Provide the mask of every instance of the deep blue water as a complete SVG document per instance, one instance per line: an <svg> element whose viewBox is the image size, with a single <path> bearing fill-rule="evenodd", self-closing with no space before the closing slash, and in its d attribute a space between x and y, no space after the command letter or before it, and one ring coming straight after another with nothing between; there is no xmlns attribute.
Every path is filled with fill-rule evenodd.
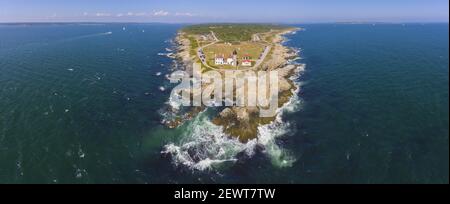
<svg viewBox="0 0 450 204"><path fill-rule="evenodd" d="M149 24L133 24L63 25L40 24L36 25L0 25L0 183L250 183L448 183L449 148L449 71L448 24L362 25L327 24L299 25L307 30L291 35L286 45L302 49L300 62L306 64L306 70L299 79L301 85L299 110L285 114L283 120L291 125L288 133L276 139L277 145L296 159L291 167L277 167L265 151L261 148L251 157L241 154L237 155L238 161L225 167L208 171L198 171L174 164L171 157L160 153L166 144L183 140L183 135L190 133L195 124L188 124L176 130L169 130L162 126L160 111L169 96L169 91L159 91L161 86L171 88L164 76L171 72L172 59L157 54L165 52L181 25Z"/></svg>

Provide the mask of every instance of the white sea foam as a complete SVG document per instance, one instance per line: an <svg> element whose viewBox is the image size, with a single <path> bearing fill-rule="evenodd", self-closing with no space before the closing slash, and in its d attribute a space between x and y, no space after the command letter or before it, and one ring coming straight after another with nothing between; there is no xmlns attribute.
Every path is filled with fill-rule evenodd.
<svg viewBox="0 0 450 204"><path fill-rule="evenodd" d="M80 146L78 153L79 158L84 158L85 156L85 154L81 148Z"/></svg>
<svg viewBox="0 0 450 204"><path fill-rule="evenodd" d="M277 138L282 137L291 130L291 123L282 120L284 114L298 111L301 107L301 101L297 94L301 84L297 82L295 93L288 103L279 109L276 119L270 124L258 127L258 138L247 143L241 143L238 139L231 137L223 132L223 128L212 123L207 116L205 111L193 119L194 120L185 126L186 130L180 137L180 141L166 145L162 153L171 155L173 163L177 166L184 166L190 169L202 171L214 169L228 163L233 163L239 160L235 157L240 153L244 153L250 157L254 155L255 146L261 146L270 159L273 165L282 168L291 166L297 159L287 150L282 148L277 142ZM298 66L297 74L290 78L294 81L304 69L304 65ZM171 104L173 108L179 107L179 104Z"/></svg>
<svg viewBox="0 0 450 204"><path fill-rule="evenodd" d="M288 151L279 146L276 142L276 139L286 134L289 130L290 124L281 120L281 117L277 117L277 118L273 123L266 125L258 127L258 134L259 142L265 149L266 154L268 155L271 160L272 164L278 167L289 167L296 161L295 157L291 156Z"/></svg>
<svg viewBox="0 0 450 204"><path fill-rule="evenodd" d="M285 113L291 113L299 111L301 108L301 101L298 94L300 88L300 84L296 82L296 90L293 90L294 93L290 100L282 107L278 109L278 113L276 119L272 123L258 127L258 141L265 149L266 154L268 155L271 160L272 164L278 167L290 167L297 159L287 150L281 147L276 143L276 139L283 136L288 133L291 129L291 123L282 120Z"/></svg>
<svg viewBox="0 0 450 204"><path fill-rule="evenodd" d="M233 162L237 161L236 156L238 153L245 152L250 155L252 155L255 142L250 142L246 144L240 142L235 138L228 137L223 131L222 127L214 125L207 117L206 112L202 112L188 125L186 130L181 137L181 141L166 145L161 153L172 155L173 161L175 165L182 165L194 170L200 170L200 171L212 169L217 166L229 162Z"/></svg>
<svg viewBox="0 0 450 204"><path fill-rule="evenodd" d="M174 53L170 52L166 53L159 53L156 55L161 56L165 56L169 58L174 59L175 57Z"/></svg>
<svg viewBox="0 0 450 204"><path fill-rule="evenodd" d="M167 103L172 109L176 110L180 110L180 108L182 105L181 101L176 99L182 98L181 97L181 91L184 90L190 90L190 85L188 84L185 85L187 86L179 85L179 89L173 89ZM175 77L175 79L177 75L171 74L173 75L166 75L167 80L171 80L172 78L170 77Z"/></svg>
<svg viewBox="0 0 450 204"><path fill-rule="evenodd" d="M170 97L168 102L166 103L174 110L179 110L182 104L181 103L179 100L175 100L175 98L179 98L182 96L179 93L175 92L174 92Z"/></svg>
<svg viewBox="0 0 450 204"><path fill-rule="evenodd" d="M283 120L283 115L287 113L291 113L299 111L302 105L302 100L298 97L298 93L302 84L298 80L299 76L304 72L305 65L296 62L302 58L296 58L288 63L298 65L296 72L290 79L294 82L296 87L295 92L288 103L277 110L278 114L275 120L271 124L259 126L257 138L246 143L242 143L237 139L230 136L224 133L223 128L212 123L205 112L200 113L190 122L180 128L187 128L180 136L180 140L165 146L162 153L171 155L174 165L179 166L184 166L192 170L200 170L198 171L212 170L229 163L233 163L238 160L237 155L243 153L250 157L254 155L255 147L259 146L263 147L265 154L270 158L272 165L282 168L291 166L297 160L292 154L277 143L277 139L287 134L292 128L292 124ZM176 110L180 105L169 99L169 105ZM299 53L301 49L296 49L295 52Z"/></svg>

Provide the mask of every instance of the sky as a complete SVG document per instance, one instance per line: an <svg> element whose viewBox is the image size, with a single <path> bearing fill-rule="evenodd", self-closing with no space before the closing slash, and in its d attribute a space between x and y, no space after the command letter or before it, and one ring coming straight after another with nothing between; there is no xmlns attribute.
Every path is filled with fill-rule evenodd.
<svg viewBox="0 0 450 204"><path fill-rule="evenodd" d="M449 0L443 0L219 0L83 0L0 0L0 22L147 22L180 23L221 22L256 22L279 23L303 23L328 22L448 22L449 16Z"/></svg>

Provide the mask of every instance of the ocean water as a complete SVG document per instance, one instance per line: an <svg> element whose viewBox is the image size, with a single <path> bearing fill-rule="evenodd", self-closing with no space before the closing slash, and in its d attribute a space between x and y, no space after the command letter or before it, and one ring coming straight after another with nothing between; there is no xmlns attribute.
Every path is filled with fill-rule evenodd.
<svg viewBox="0 0 450 204"><path fill-rule="evenodd" d="M244 145L222 134L221 128L210 123L210 109L175 130L169 130L162 125L172 85L165 78L178 64L165 55L174 48L171 40L182 25L154 24L31 24L27 25L0 25L0 183L448 183L449 149L449 71L448 24L415 24L355 25L333 24L297 25L306 29L289 36L286 45L298 49L300 58L295 62L307 65L295 80L300 89L289 105L280 110L280 116L275 123L260 128L259 140Z"/></svg>

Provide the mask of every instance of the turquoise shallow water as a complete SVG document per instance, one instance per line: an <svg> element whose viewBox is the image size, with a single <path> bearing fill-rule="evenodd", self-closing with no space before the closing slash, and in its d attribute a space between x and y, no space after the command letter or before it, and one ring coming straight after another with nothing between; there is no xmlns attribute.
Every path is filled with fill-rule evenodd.
<svg viewBox="0 0 450 204"><path fill-rule="evenodd" d="M171 46L170 41L182 25L148 24L95 24L85 25L73 24L0 25L0 183L249 183L448 183L449 83L448 24L364 25L322 24L300 26L307 29L289 37L288 46L300 48L301 62L307 64L306 70L298 80L301 85L299 96L302 105L298 110L284 114L283 121L290 124L289 130L274 141L281 150L296 159L292 166L281 168L275 164L267 152L277 153L259 147L251 157L243 153L232 156L238 160L209 171L196 171L181 165L176 165L170 155L160 154L168 143L182 143L188 134L197 134L193 127L200 122L195 121L175 130L168 130L159 124L162 118L160 111L169 96L169 91L160 91L161 86L171 89L164 75L169 73L172 59L158 55Z"/></svg>

